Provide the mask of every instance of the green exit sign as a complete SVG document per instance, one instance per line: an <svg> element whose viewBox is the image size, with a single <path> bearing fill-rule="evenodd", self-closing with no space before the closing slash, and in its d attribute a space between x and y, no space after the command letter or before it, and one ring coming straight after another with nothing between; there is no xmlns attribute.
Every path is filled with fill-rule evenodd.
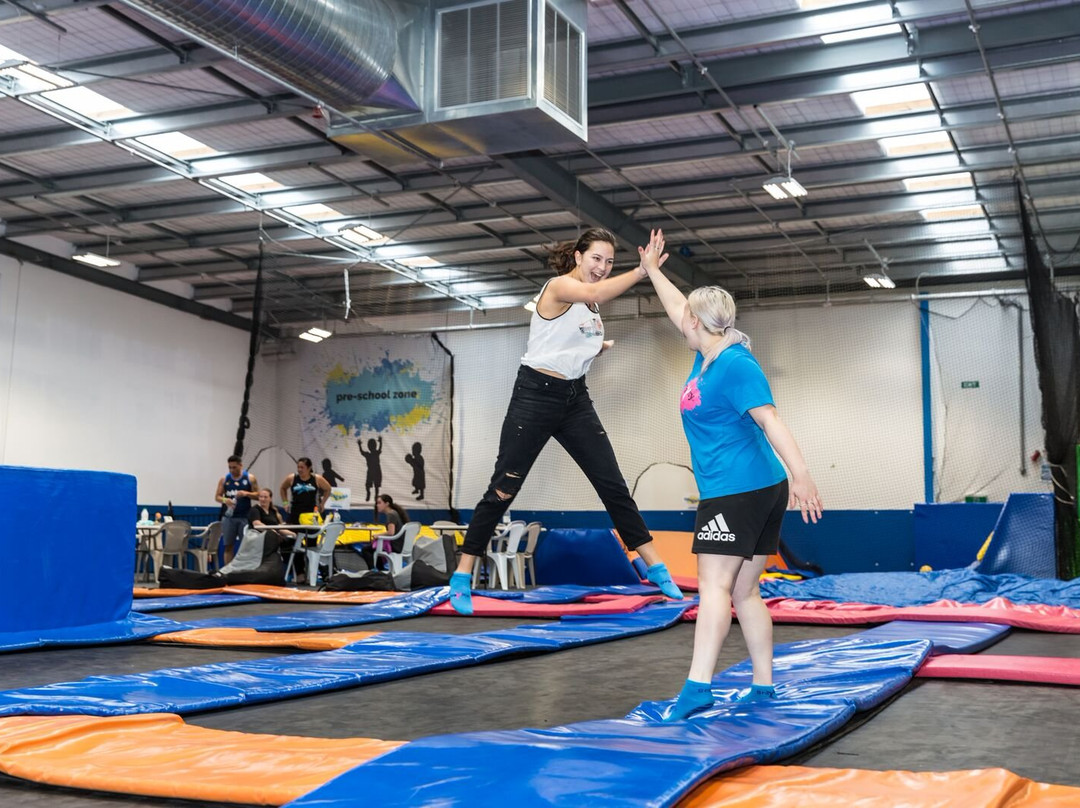
<svg viewBox="0 0 1080 808"><path fill-rule="evenodd" d="M975 381L961 381L961 389L972 389L979 388L980 384L976 379Z"/></svg>

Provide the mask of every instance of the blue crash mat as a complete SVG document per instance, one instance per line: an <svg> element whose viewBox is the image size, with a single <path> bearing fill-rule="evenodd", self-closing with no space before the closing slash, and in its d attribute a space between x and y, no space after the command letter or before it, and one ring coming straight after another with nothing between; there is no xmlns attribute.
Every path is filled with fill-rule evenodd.
<svg viewBox="0 0 1080 808"><path fill-rule="evenodd" d="M685 721L663 724L656 721L672 703L642 705L625 719L585 722L552 728L470 733L417 740L359 766L290 804L290 808L344 808L355 804L356 794L381 808L435 803L443 808L470 806L664 806L672 804L699 782L720 771L756 763L769 763L799 752L833 733L858 710L877 705L907 684L932 647L928 639L878 640L856 636L791 644L778 647L775 668L778 684L788 687L777 701L742 704L733 701L752 679L748 661L714 679L714 693L724 702Z"/></svg>
<svg viewBox="0 0 1080 808"><path fill-rule="evenodd" d="M494 632L465 635L448 635L388 631L336 650L114 676L94 676L78 681L0 692L0 716L82 714L111 716L157 712L186 713L256 703L400 678L438 670L470 665L511 654L546 652L587 642L599 642L665 628L679 621L686 606L662 605L630 614L603 618L589 631L584 621L576 621L560 643L557 623L518 627L512 632Z"/></svg>
<svg viewBox="0 0 1080 808"><path fill-rule="evenodd" d="M132 605L132 611L145 613L163 611L221 606L255 602L263 600L255 595L224 593L214 593L210 594L195 594L170 597L148 598L136 598Z"/></svg>
<svg viewBox="0 0 1080 808"><path fill-rule="evenodd" d="M130 613L125 619L114 622L21 632L9 632L0 634L0 652L5 652L55 646L100 645L133 642L171 631L178 631L191 627L187 624L155 616Z"/></svg>

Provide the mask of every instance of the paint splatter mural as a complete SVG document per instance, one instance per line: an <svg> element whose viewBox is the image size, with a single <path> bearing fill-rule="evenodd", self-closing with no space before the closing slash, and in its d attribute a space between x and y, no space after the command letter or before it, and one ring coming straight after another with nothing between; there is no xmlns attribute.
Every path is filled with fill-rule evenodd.
<svg viewBox="0 0 1080 808"><path fill-rule="evenodd" d="M450 413L449 356L429 337L334 338L305 349L301 385L301 434L304 452L317 462L328 461L340 479L336 486L348 489L354 509L370 505L380 493L387 493L402 504L444 506L448 500L450 458L449 435Z"/></svg>

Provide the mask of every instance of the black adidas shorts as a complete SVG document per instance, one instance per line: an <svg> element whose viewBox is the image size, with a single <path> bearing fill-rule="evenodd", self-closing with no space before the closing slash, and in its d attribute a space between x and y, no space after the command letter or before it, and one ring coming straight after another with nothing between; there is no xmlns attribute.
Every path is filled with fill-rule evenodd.
<svg viewBox="0 0 1080 808"><path fill-rule="evenodd" d="M770 487L700 501L697 512L692 550L696 554L700 553L739 556L748 559L756 555L774 554L778 547L782 519L787 506L789 491L787 479Z"/></svg>

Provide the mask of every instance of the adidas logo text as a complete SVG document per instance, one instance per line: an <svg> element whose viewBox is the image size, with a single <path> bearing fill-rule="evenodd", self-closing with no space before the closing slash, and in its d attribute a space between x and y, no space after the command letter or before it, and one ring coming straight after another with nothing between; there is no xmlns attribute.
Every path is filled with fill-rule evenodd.
<svg viewBox="0 0 1080 808"><path fill-rule="evenodd" d="M731 542L736 540L736 536L729 528L721 513L714 517L696 534L698 539L704 541L722 541Z"/></svg>

